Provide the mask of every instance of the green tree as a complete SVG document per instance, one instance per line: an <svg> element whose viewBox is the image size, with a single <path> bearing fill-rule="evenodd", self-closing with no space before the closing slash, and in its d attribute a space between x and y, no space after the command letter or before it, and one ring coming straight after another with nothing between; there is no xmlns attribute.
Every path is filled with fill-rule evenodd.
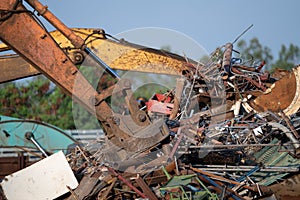
<svg viewBox="0 0 300 200"><path fill-rule="evenodd" d="M274 58L269 47L265 46L264 46L259 42L258 38L254 37L256 38L251 39L249 43L248 43L244 40L240 40L237 45L238 49L238 50L244 58L245 59L253 58L253 61L258 60L265 60L268 66L267 70L273 71L277 68L284 69L288 70L293 68L296 65L300 63L300 49L297 45L291 44L288 47L283 44L282 43L281 48L278 54L278 58L274 61L273 62Z"/></svg>
<svg viewBox="0 0 300 200"><path fill-rule="evenodd" d="M20 118L32 119L46 122L54 125L64 129L69 129L74 128L74 124L72 114L72 103L71 98L66 95L57 87L52 84L49 80L42 76L39 76L34 78L26 83L18 84L14 82L12 83L7 83L3 85L0 91L0 109L2 115L5 115Z"/></svg>
<svg viewBox="0 0 300 200"><path fill-rule="evenodd" d="M169 45L164 45L159 48L164 51L171 52L171 46Z"/></svg>
<svg viewBox="0 0 300 200"><path fill-rule="evenodd" d="M300 63L300 50L298 46L291 44L287 47L284 45L282 45L280 50L279 53L279 58L273 65L273 69L277 68L286 69L288 70L292 68L296 65Z"/></svg>
<svg viewBox="0 0 300 200"><path fill-rule="evenodd" d="M244 40L240 40L237 45L239 52L246 58L243 58L247 60L249 59L252 61L261 60L265 60L267 64L271 64L273 59L273 56L269 47L265 46L264 46L259 42L258 38L254 37L254 38L250 40L249 44Z"/></svg>

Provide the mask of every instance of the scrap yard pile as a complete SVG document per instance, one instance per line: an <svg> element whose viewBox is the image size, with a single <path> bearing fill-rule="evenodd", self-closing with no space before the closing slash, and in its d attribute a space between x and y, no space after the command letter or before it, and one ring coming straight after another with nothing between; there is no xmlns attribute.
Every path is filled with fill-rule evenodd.
<svg viewBox="0 0 300 200"><path fill-rule="evenodd" d="M300 164L299 155L299 112L298 90L299 82L298 73L299 67L295 67L292 71L276 71L273 75L263 71L264 61L255 65L253 61L246 61L238 57L233 57L233 45L229 43L214 53L207 64L195 63L186 63L186 69L178 79L175 88L163 94L156 94L149 100L144 103L141 109L145 110L152 121L164 119L169 135L158 144L134 154L130 153L126 154L126 158L119 162L110 157L121 149L104 144L101 148L96 150L78 147L68 157L69 162L80 183L67 199L276 199L295 198L299 197L299 168Z"/></svg>
<svg viewBox="0 0 300 200"><path fill-rule="evenodd" d="M7 176L1 183L4 194L3 199L13 199L23 193L24 199L28 193L28 198L47 199L51 198L72 200L103 199L261 199L296 199L300 197L299 180L300 159L299 126L299 73L300 67L295 67L292 71L278 70L271 74L264 70L264 61L245 60L233 49L233 45L228 43L212 53L206 64L185 60L183 73L177 77L175 87L163 93L156 93L148 100L139 97L138 101L140 110L136 111L141 122L146 121L145 113L151 124L141 128L137 135L126 140L125 146L110 138L108 133L106 141L93 141L87 145L78 145L65 155L56 153L48 157L46 152L42 151L45 158L26 171ZM121 113L115 112L111 118L113 123L125 130L121 121L128 121L124 124L137 130L136 121L130 122L125 111ZM32 193L26 188L31 184L38 188ZM47 173L50 178L45 182L35 183L45 178ZM151 143L157 132L161 133L155 142ZM29 184L25 187L18 187L25 182ZM48 189L50 183L55 189ZM32 133L31 140L36 141Z"/></svg>
<svg viewBox="0 0 300 200"><path fill-rule="evenodd" d="M119 199L183 199L187 200L198 199L219 200L230 199L240 200L257 199L300 199L300 177L299 173L300 161L300 95L300 66L296 66L290 71L277 69L273 73L269 73L265 62L246 57L234 49L232 42L217 48L204 62L198 62L176 54L131 43L123 39L117 39L101 29L83 28L70 29L37 0L25 0L26 4L17 0L1 0L0 5L0 60L1 71L0 84L11 81L42 74L59 87L64 94L69 96L93 117L89 118L72 110L75 125L75 117L80 116L84 124L94 120L104 133L104 137L84 145L62 130L44 122L5 116L0 116L0 148L18 149L18 157L0 157L0 199L16 200L23 199L64 199L68 200ZM176 81L164 92L151 91L153 97L146 99L141 96L137 99L132 89L135 77L120 76L118 70L162 75L176 76ZM49 33L38 17L43 16L56 30ZM2 110L9 109L18 111L17 107L5 100L1 106ZM25 106L30 107L30 95L26 94ZM16 89L17 104L22 102ZM61 120L58 114L50 109L56 119ZM45 96L50 95L49 84L45 92ZM36 160L29 160L29 154L34 155ZM162 80L157 79L155 83L163 85ZM91 74L96 81L89 79ZM11 50L17 53L11 56ZM43 159L37 161L36 156ZM85 73L91 69L92 73Z"/></svg>

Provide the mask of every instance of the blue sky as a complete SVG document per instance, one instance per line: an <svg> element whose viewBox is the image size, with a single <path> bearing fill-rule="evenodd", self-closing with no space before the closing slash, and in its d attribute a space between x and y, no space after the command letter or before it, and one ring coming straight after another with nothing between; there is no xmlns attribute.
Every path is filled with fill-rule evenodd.
<svg viewBox="0 0 300 200"><path fill-rule="evenodd" d="M298 12L300 5L300 1L296 0L254 0L250 1L238 0L192 0L188 1L170 0L159 1L159 0L144 1L140 0L116 0L108 1L90 0L86 1L80 0L67 0L59 1L41 0L42 3L48 5L50 10L55 14L69 27L102 28L108 33L115 35L121 32L137 28L148 27L157 27L171 29L184 34L192 38L200 44L209 52L213 51L215 48L228 42L232 42L238 35L251 24L255 26L241 38L247 40L257 36L261 44L271 48L273 55L276 57L282 43L288 45L292 43L300 46L300 26Z"/></svg>

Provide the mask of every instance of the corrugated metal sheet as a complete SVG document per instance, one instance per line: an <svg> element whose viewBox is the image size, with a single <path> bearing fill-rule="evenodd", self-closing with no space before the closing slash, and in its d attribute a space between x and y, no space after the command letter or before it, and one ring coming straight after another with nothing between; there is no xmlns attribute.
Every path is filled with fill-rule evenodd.
<svg viewBox="0 0 300 200"><path fill-rule="evenodd" d="M256 157L256 162L261 163L265 166L289 167L300 167L300 160L292 157L286 150L284 147L278 146L275 146L271 147L265 147L260 151L254 154L255 159ZM278 180L282 179L284 177L290 173L282 172L270 172L266 173L261 172L257 172L256 174L255 172L255 178L258 183L266 186L270 185ZM271 144L275 144L279 142L278 139L274 139L271 143Z"/></svg>

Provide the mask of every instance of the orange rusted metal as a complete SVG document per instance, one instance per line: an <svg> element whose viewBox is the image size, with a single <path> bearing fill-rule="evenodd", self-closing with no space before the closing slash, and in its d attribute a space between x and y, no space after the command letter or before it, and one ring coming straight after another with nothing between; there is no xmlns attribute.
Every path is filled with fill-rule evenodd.
<svg viewBox="0 0 300 200"><path fill-rule="evenodd" d="M76 48L80 48L83 47L84 43L84 40L77 35L63 23L54 15L53 15L51 11L49 11L47 6L42 5L39 1L33 0L26 0L27 3L31 6L42 16L47 20L58 30L62 33L63 33L65 37L69 39Z"/></svg>
<svg viewBox="0 0 300 200"><path fill-rule="evenodd" d="M132 112L133 118L128 117L124 119L120 116L116 123L114 114L108 104L104 101L97 100L98 93L80 72L70 59L54 40L48 32L34 19L32 15L19 1L9 0L4 0L0 2L0 10L9 10L1 17L0 30L0 39L29 63L55 83L67 94L73 97L75 101L79 102L84 108L97 117L110 140L120 148L132 153L143 150L156 144L163 139L168 136L167 128L162 130L158 129L156 134L153 134L151 138L147 138L131 137L138 132L140 137L143 132L136 126L128 126L129 123L134 123L132 119L140 120L139 126L144 125L148 125L148 121L141 118L141 112L137 113L137 118ZM83 40L77 36L61 22L44 6L37 1L31 0L27 2L36 10L47 19L65 35L72 43L76 47L82 46ZM124 158L126 156L119 155Z"/></svg>
<svg viewBox="0 0 300 200"><path fill-rule="evenodd" d="M21 78L31 77L36 75L41 74L38 70L36 70L33 66L29 64L21 57L17 55L14 55L10 56L0 57L0 64L1 68L0 79L0 84L6 82L17 80Z"/></svg>
<svg viewBox="0 0 300 200"><path fill-rule="evenodd" d="M258 97L253 101L253 105L257 111L263 112L269 110L274 112L278 112L287 108L292 102L294 98L295 97L297 84L295 74L291 72L285 75L282 79L273 84L269 93L263 94Z"/></svg>

